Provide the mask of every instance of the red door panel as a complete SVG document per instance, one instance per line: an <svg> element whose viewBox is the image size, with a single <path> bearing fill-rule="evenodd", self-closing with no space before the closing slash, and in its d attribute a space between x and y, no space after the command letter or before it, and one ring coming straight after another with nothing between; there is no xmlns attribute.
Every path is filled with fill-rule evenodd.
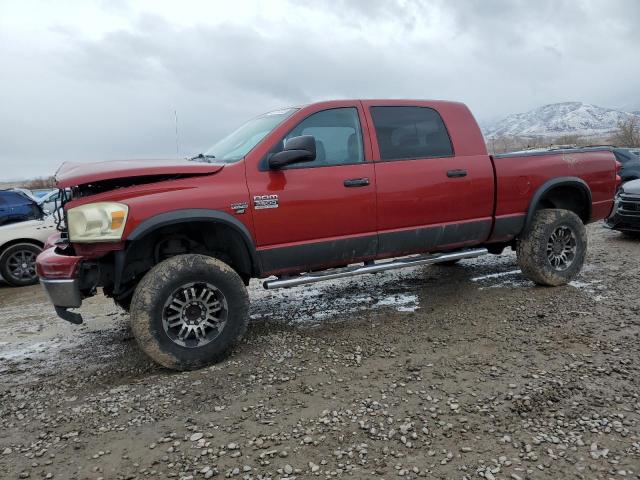
<svg viewBox="0 0 640 480"><path fill-rule="evenodd" d="M381 254L396 254L440 248L444 246L453 247L475 244L487 239L492 225L493 193L493 173L488 156L472 157L433 158L376 163L378 218ZM447 171L466 170L467 176L448 178Z"/></svg>
<svg viewBox="0 0 640 480"><path fill-rule="evenodd" d="M488 157L469 157L434 158L376 163L377 185L379 204L379 231L391 229L465 221L491 217L493 205L493 171ZM467 172L465 177L447 177L447 171L463 170Z"/></svg>
<svg viewBox="0 0 640 480"><path fill-rule="evenodd" d="M253 197L261 195L278 195L278 208L254 209L254 217L255 233L259 247L275 247L296 244L302 242L319 241L361 234L375 234L375 177L373 164L369 162L358 165L350 165L271 171L266 172L250 184L250 192ZM345 187L344 182L349 179L369 178L369 186L355 187Z"/></svg>
<svg viewBox="0 0 640 480"><path fill-rule="evenodd" d="M259 256L264 274L290 273L347 264L357 260L375 258L377 250L375 175L368 136L362 120L363 116L360 102L335 102L332 108L310 110L292 120L285 134L273 139L269 148L279 150L283 138L300 135L313 135L316 140L317 159L309 164L299 164L280 170L269 169L265 159L253 170L248 164L247 180L252 202L251 208ZM332 128L330 112L338 111L348 112L355 128L353 135L343 124ZM267 196L270 208L263 208L263 196Z"/></svg>
<svg viewBox="0 0 640 480"><path fill-rule="evenodd" d="M427 139L440 135L446 140L444 124L437 114L440 130L416 119L418 125L415 129L399 127L404 118L402 113L396 118L378 119L377 129L370 109L377 106L372 102L363 102L372 138L372 146L376 172L378 229L379 233L379 256L387 256L477 244L487 239L491 231L494 197L494 174L490 158L486 154L470 155L462 148L457 148L454 137L449 134L450 144L440 145L435 157L420 156L419 152L431 145ZM409 159L394 159L393 141L397 144L397 155L406 154L407 145L415 145L416 157ZM430 104L424 104L420 108L435 110ZM417 104L403 105L414 109ZM457 150L463 151L464 155L456 154ZM380 141L386 142L380 150Z"/></svg>

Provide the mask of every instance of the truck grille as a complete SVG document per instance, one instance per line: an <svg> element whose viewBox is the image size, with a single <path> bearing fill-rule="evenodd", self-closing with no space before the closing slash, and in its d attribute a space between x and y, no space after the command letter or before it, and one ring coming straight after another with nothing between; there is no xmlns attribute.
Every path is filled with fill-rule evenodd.
<svg viewBox="0 0 640 480"><path fill-rule="evenodd" d="M640 218L640 195L621 194L618 208L616 213L619 215L631 217L636 217Z"/></svg>

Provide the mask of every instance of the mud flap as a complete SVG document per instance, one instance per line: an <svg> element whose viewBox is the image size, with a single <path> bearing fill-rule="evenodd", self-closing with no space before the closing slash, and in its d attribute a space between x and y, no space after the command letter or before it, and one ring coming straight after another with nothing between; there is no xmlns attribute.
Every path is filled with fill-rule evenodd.
<svg viewBox="0 0 640 480"><path fill-rule="evenodd" d="M73 324L79 325L83 323L83 319L81 314L73 312L68 311L67 307L54 306L57 315L61 318Z"/></svg>

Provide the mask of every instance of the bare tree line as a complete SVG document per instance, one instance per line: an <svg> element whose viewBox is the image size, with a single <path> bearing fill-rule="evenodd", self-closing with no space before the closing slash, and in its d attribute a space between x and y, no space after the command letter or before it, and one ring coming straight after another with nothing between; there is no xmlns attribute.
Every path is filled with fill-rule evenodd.
<svg viewBox="0 0 640 480"><path fill-rule="evenodd" d="M22 183L21 187L29 190L42 189L55 188L55 180L53 176L48 177L40 177L29 180Z"/></svg>
<svg viewBox="0 0 640 480"><path fill-rule="evenodd" d="M617 130L611 138L611 142L616 145L622 147L640 147L640 117L632 117L627 121L619 122Z"/></svg>

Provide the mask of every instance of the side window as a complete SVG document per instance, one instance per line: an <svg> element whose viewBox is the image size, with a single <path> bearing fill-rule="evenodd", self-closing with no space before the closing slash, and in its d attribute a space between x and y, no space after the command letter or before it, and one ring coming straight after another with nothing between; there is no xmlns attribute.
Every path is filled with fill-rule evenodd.
<svg viewBox="0 0 640 480"><path fill-rule="evenodd" d="M20 195L14 192L7 192L5 199L8 203L15 206L16 205L25 203L24 202L24 198Z"/></svg>
<svg viewBox="0 0 640 480"><path fill-rule="evenodd" d="M391 160L449 156L453 156L453 148L444 123L437 111L431 108L406 106L382 106L370 108L382 160Z"/></svg>
<svg viewBox="0 0 640 480"><path fill-rule="evenodd" d="M321 111L311 115L302 121L290 132L284 138L270 153L275 153L281 150L288 139L303 135L313 135L316 142L316 159L311 162L292 164L286 168L302 168L360 163L364 161L362 134L357 109L349 107L350 108L338 108Z"/></svg>

